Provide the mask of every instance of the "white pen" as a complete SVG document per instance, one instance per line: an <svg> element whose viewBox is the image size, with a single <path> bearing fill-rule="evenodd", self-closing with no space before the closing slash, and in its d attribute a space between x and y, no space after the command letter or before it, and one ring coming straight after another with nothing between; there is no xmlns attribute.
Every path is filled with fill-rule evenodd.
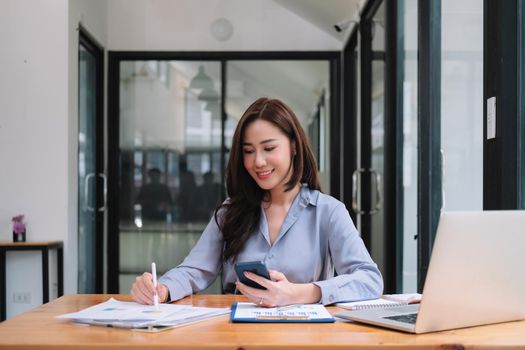
<svg viewBox="0 0 525 350"><path fill-rule="evenodd" d="M155 262L152 262L151 266L153 279L154 293L153 300L154 302L154 306L158 308L159 300L157 290L157 279L156 266Z"/></svg>

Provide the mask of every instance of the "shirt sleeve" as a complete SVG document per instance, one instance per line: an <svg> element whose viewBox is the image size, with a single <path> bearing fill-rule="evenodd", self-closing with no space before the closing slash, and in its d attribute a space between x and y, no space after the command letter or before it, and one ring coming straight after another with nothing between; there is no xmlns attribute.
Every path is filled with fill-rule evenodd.
<svg viewBox="0 0 525 350"><path fill-rule="evenodd" d="M158 281L167 286L169 290L170 301L177 300L207 288L217 277L221 271L223 244L222 234L216 222L214 217L212 217L200 238L189 254L181 264L165 273Z"/></svg>
<svg viewBox="0 0 525 350"><path fill-rule="evenodd" d="M346 208L340 201L332 212L327 226L330 231L328 234L328 244L331 257L337 276L327 280L314 282L321 290L321 302L325 305L332 304L337 302L362 300L379 298L383 291L383 280L380 272L377 266L372 260L357 230L354 225Z"/></svg>

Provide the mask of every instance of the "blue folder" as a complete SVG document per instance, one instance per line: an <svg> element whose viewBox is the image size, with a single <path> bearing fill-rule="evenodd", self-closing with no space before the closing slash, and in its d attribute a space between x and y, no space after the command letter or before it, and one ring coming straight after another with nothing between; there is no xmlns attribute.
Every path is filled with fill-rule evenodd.
<svg viewBox="0 0 525 350"><path fill-rule="evenodd" d="M243 315L238 311L243 307L255 308L254 304L246 303L235 303L232 305L231 318L231 322L250 323L332 323L336 321L328 312L324 306L319 304L297 305L291 307L275 308L266 308L260 307L250 312L250 316Z"/></svg>

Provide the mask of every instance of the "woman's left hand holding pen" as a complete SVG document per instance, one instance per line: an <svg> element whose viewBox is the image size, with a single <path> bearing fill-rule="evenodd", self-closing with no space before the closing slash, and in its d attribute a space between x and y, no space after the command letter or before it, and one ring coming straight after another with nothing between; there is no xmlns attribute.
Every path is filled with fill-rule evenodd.
<svg viewBox="0 0 525 350"><path fill-rule="evenodd" d="M135 281L132 286L131 291L131 295L134 301L141 304L149 305L153 305L154 301L154 295L153 278L152 274L148 272L144 272L141 276L136 277ZM168 289L163 283L157 283L157 291L160 304L161 303L166 302L168 298Z"/></svg>

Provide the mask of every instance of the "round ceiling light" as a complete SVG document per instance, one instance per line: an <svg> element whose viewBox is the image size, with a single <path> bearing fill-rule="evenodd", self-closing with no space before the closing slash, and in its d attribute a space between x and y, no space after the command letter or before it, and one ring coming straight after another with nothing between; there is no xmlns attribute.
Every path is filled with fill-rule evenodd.
<svg viewBox="0 0 525 350"><path fill-rule="evenodd" d="M212 37L219 41L224 41L228 40L232 37L234 29L232 23L228 19L224 18L218 18L212 22L210 26L210 30Z"/></svg>

